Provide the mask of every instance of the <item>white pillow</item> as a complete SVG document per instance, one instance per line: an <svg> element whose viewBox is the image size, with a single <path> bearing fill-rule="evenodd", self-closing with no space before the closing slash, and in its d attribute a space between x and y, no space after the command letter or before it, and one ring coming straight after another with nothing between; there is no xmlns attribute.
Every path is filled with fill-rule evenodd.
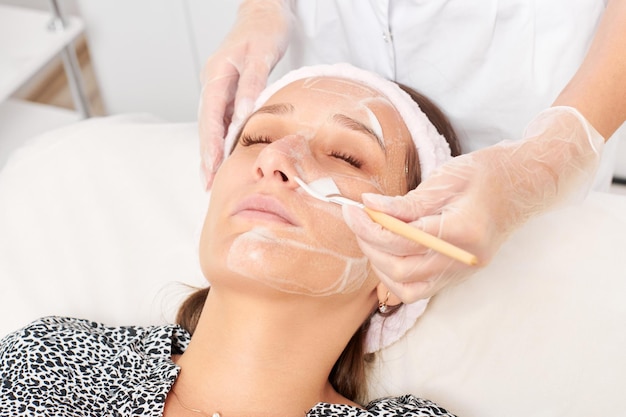
<svg viewBox="0 0 626 417"><path fill-rule="evenodd" d="M208 200L200 185L197 131L197 124L166 124L149 115L140 114L91 119L37 137L13 155L0 174L0 316L0 336L44 315L57 314L94 319L115 325L161 323L173 320L176 307L188 291L179 281L194 285L205 285L197 260L196 242Z"/></svg>
<svg viewBox="0 0 626 417"><path fill-rule="evenodd" d="M371 377L372 395L377 396L408 391L438 402L462 417L593 416L622 415L626 378L626 222L626 196L593 192L583 204L555 211L533 220L512 236L502 248L489 266L454 287L446 289L432 299L426 312L403 340L389 347L374 365Z"/></svg>
<svg viewBox="0 0 626 417"><path fill-rule="evenodd" d="M588 416L621 414L626 375L626 260L626 196L593 193L582 205L556 211L534 220L514 234L487 268L433 298L425 314L407 336L380 354L370 374L371 396L411 393L436 401L461 417L518 416ZM88 318L112 324L148 324L172 321L176 307L188 291L180 284L205 285L197 261L198 232L209 198L200 189L196 124L167 124L147 115L127 115L85 121L38 137L14 155L0 175L0 336L43 315L58 314Z"/></svg>

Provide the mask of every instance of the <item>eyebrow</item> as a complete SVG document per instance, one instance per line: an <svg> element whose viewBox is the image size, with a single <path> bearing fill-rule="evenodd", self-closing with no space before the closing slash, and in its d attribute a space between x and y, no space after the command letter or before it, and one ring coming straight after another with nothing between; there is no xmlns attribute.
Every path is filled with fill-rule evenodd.
<svg viewBox="0 0 626 417"><path fill-rule="evenodd" d="M260 108L251 115L250 114L250 118L257 114L276 114L280 115L293 112L294 110L294 106L290 104L286 103L278 103L280 104L275 104L264 106Z"/></svg>
<svg viewBox="0 0 626 417"><path fill-rule="evenodd" d="M382 150L385 151L384 141L369 127L363 123L359 121L342 114L336 114L332 116L332 120L337 123L349 129L366 134L375 140L379 145Z"/></svg>

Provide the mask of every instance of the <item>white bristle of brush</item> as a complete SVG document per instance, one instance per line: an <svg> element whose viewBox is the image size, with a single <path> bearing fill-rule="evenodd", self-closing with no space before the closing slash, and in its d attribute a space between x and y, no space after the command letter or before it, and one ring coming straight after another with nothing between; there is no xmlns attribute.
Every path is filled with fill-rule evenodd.
<svg viewBox="0 0 626 417"><path fill-rule="evenodd" d="M327 196L333 194L341 194L334 180L330 177L323 177L308 183L308 186L317 192L323 195Z"/></svg>

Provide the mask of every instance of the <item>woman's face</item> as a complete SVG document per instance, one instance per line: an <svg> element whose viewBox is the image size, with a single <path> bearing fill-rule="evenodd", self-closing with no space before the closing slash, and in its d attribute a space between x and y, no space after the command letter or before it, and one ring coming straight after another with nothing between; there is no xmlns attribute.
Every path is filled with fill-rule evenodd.
<svg viewBox="0 0 626 417"><path fill-rule="evenodd" d="M406 127L389 101L378 92L366 86L344 79L325 77L295 81L280 90L249 118L233 151L220 168L214 182L209 209L203 229L200 246L200 259L205 276L215 286L225 277L234 276L264 284L278 291L313 296L351 293L366 287L371 291L378 281L358 246L354 235L344 223L340 206L317 200L305 193L293 179L297 176L309 183L321 178L332 178L343 195L358 201L363 192L372 192L393 195L406 193L405 157L407 148L413 145Z"/></svg>

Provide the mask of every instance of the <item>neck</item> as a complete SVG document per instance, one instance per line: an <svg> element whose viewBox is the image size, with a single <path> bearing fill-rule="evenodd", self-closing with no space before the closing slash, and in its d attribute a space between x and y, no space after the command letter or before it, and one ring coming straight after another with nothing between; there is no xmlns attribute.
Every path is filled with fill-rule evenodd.
<svg viewBox="0 0 626 417"><path fill-rule="evenodd" d="M225 417L241 415L262 416L270 403L272 409L266 415L302 415L318 402L355 404L338 394L327 381L330 371L354 332L363 320L362 313L337 314L333 307L306 297L275 297L270 299L251 295L234 294L212 289L208 296L197 327L187 351L177 360L181 372L174 388L184 403L210 414L217 410Z"/></svg>

